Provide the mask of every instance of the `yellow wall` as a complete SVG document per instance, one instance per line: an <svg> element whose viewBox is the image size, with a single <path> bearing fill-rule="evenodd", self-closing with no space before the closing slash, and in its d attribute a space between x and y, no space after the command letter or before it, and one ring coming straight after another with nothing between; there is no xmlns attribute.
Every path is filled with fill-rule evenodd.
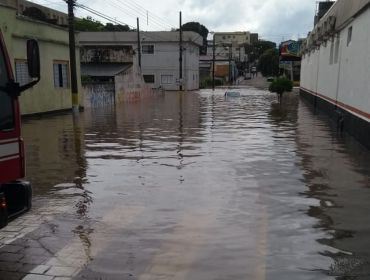
<svg viewBox="0 0 370 280"><path fill-rule="evenodd" d="M53 60L69 61L68 33L66 29L61 28L44 23L28 19L22 16L17 16L15 10L6 7L0 6L0 25L12 64L14 70L15 59L26 59L26 39L33 38L38 40L40 49L41 65L41 80L35 87L22 93L20 100L21 111L23 115L55 111L60 110L71 109L72 105L70 82L69 88L63 89L54 87L53 69ZM76 51L78 84L79 89L79 93L82 93L81 87L80 76L79 48ZM80 106L83 100L80 95Z"/></svg>

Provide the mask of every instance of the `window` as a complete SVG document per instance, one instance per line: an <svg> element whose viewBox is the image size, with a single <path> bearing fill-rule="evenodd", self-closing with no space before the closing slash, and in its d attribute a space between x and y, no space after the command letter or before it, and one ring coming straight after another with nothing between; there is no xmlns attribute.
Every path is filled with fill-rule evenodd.
<svg viewBox="0 0 370 280"><path fill-rule="evenodd" d="M12 99L8 94L3 91L0 90L0 131L8 131L13 129L15 124L14 121L13 100ZM3 52L1 46L0 47L0 86L3 87L8 83L8 75L7 71Z"/></svg>
<svg viewBox="0 0 370 280"><path fill-rule="evenodd" d="M142 54L154 54L154 45L142 45Z"/></svg>
<svg viewBox="0 0 370 280"><path fill-rule="evenodd" d="M161 75L161 84L172 84L173 82L173 75Z"/></svg>
<svg viewBox="0 0 370 280"><path fill-rule="evenodd" d="M333 64L334 56L334 40L331 40L330 53L330 57L329 64L331 65Z"/></svg>
<svg viewBox="0 0 370 280"><path fill-rule="evenodd" d="M68 62L64 62L60 61L58 62L54 62L53 65L54 82L54 86L57 88L68 88L69 86L68 74L69 72L68 66Z"/></svg>
<svg viewBox="0 0 370 280"><path fill-rule="evenodd" d="M143 75L143 76L145 83L155 83L155 76L153 75Z"/></svg>
<svg viewBox="0 0 370 280"><path fill-rule="evenodd" d="M352 40L352 33L353 29L352 26L348 28L347 42L347 46L349 46Z"/></svg>
<svg viewBox="0 0 370 280"><path fill-rule="evenodd" d="M337 38L336 41L335 46L334 61L335 64L338 63L339 55L340 39L341 38Z"/></svg>
<svg viewBox="0 0 370 280"><path fill-rule="evenodd" d="M32 81L31 77L29 76L28 69L28 65L26 60L15 60L15 74L16 82L18 82L21 86L27 84Z"/></svg>

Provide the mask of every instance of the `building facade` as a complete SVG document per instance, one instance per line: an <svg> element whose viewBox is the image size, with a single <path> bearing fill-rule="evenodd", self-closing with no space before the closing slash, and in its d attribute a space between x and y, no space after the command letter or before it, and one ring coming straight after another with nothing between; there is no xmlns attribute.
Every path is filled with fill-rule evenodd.
<svg viewBox="0 0 370 280"><path fill-rule="evenodd" d="M199 89L199 47L202 46L202 37L198 34L194 32L188 31L183 32L183 66L182 70L183 74L183 78L180 82L179 57L179 32L171 31L167 32L141 32L141 72L145 82L153 88L161 88L167 90L178 90L181 82L184 90L194 90ZM112 47L125 48L130 47L133 51L133 65L138 64L138 55L137 32L81 32L78 36L78 41L82 48L95 47Z"/></svg>
<svg viewBox="0 0 370 280"><path fill-rule="evenodd" d="M370 60L369 52L370 46L370 0L337 0L329 10L318 22L310 33L303 46L303 50L301 70L301 94L309 99L318 107L326 111L337 120L338 126L346 130L367 146L370 147Z"/></svg>
<svg viewBox="0 0 370 280"><path fill-rule="evenodd" d="M128 45L121 45L121 46L109 44L99 45L92 45L88 44L82 46L80 50L81 70L85 101L85 107L95 107L112 104L116 102L129 101L135 101L143 99L149 96L153 93L149 84L145 84L143 77L139 68L138 63L134 58L134 52L132 46Z"/></svg>
<svg viewBox="0 0 370 280"><path fill-rule="evenodd" d="M0 25L9 54L16 81L22 85L28 83L29 79L27 68L27 60L26 45L27 39L34 39L38 40L40 51L41 75L41 80L37 85L23 93L20 98L21 113L25 115L43 113L64 110L70 110L72 107L72 101L70 83L69 41L67 30L58 26L39 21L34 20L18 14L16 6L16 1L0 0ZM80 75L79 59L77 57L77 71L79 77ZM78 80L79 93L81 93L81 84ZM83 106L81 97L79 97L80 101L80 106Z"/></svg>
<svg viewBox="0 0 370 280"><path fill-rule="evenodd" d="M214 38L216 53L221 56L228 58L229 57L237 62L248 62L248 57L245 51L245 45L250 45L258 41L258 34L245 31L243 32L218 32L214 33ZM208 46L208 50L207 53L212 52L212 46Z"/></svg>

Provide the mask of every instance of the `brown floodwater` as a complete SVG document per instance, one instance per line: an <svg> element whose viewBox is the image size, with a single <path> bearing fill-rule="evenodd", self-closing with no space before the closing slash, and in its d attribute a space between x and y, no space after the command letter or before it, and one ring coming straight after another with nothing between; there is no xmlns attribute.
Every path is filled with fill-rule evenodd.
<svg viewBox="0 0 370 280"><path fill-rule="evenodd" d="M82 262L75 279L364 279L370 278L370 153L348 135L338 133L326 117L315 112L294 93L285 95L282 106L276 105L276 96L263 91L245 88L240 98L225 98L222 90L181 93L173 92L137 103L125 104L88 110L75 117L68 114L24 120L23 132L27 148L27 179L32 182L34 190L34 210L42 209L43 215L56 206L65 208L50 217L48 237L56 243L64 243L60 248L54 245L55 253L71 244L80 251ZM42 234L42 229L32 234Z"/></svg>

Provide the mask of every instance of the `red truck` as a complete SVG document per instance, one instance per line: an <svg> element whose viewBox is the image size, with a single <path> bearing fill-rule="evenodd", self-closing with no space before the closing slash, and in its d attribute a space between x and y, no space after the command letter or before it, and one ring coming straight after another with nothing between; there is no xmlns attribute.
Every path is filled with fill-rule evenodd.
<svg viewBox="0 0 370 280"><path fill-rule="evenodd" d="M25 85L21 85L15 81L11 65L2 34L0 29L0 228L6 226L9 220L13 219L26 212L31 208L32 191L31 184L21 179L25 177L25 157L23 140L21 137L21 119L18 99L21 93L38 83L40 79L40 60L38 44L36 40L27 40L27 59L30 82Z"/></svg>

